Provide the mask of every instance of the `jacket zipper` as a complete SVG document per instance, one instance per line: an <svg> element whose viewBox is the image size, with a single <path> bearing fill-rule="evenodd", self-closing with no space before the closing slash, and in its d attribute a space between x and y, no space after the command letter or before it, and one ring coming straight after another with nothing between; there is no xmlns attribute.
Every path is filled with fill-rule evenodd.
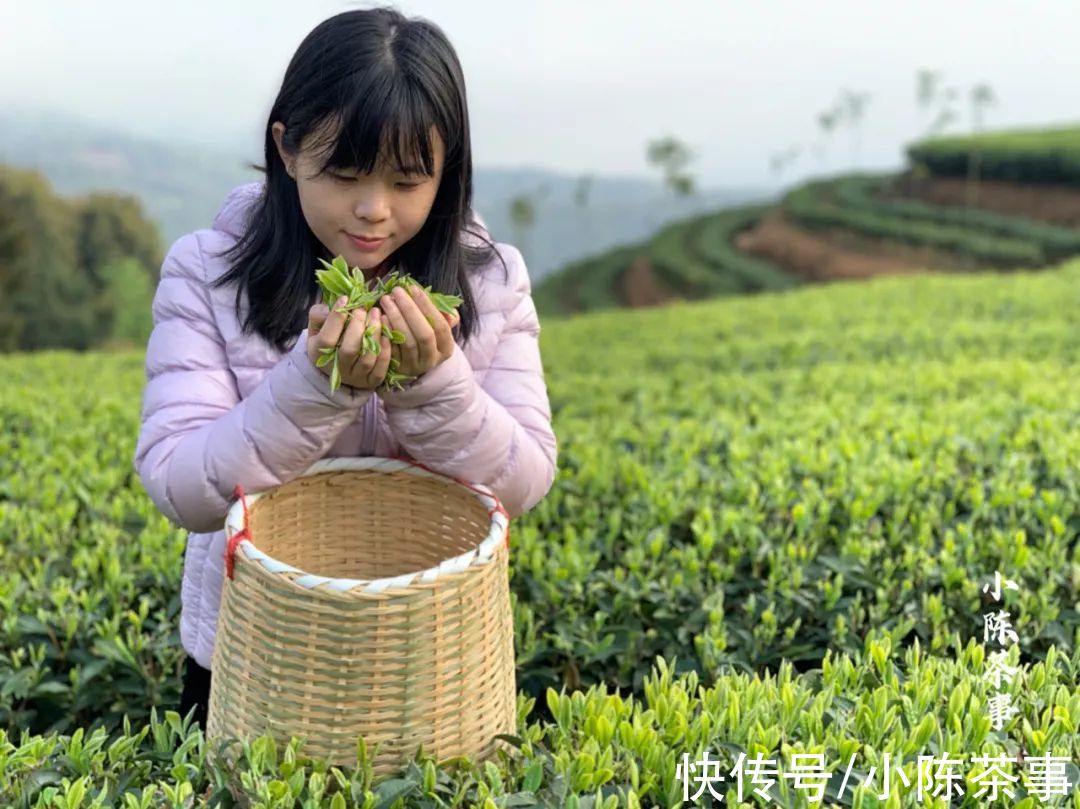
<svg viewBox="0 0 1080 809"><path fill-rule="evenodd" d="M378 395L372 392L365 406L365 439L362 451L363 456L370 456L374 455L377 441L376 431L377 421Z"/></svg>

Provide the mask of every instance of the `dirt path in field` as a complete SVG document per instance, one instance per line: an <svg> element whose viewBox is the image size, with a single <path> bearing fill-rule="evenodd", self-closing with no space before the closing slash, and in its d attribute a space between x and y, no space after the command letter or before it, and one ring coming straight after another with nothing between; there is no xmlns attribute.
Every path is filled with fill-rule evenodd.
<svg viewBox="0 0 1080 809"><path fill-rule="evenodd" d="M617 282L617 295L623 306L631 308L649 307L663 305L679 298L655 273L652 263L647 256L642 255L635 258L629 267L621 273Z"/></svg>
<svg viewBox="0 0 1080 809"><path fill-rule="evenodd" d="M1007 214L1026 217L1065 226L1080 227L1080 188L1054 185L1012 183L984 180L979 183L975 203L976 207ZM897 180L897 190L902 197L918 199L933 204L964 206L967 202L967 187L964 178L920 178L904 175Z"/></svg>
<svg viewBox="0 0 1080 809"><path fill-rule="evenodd" d="M735 241L735 246L742 251L770 260L785 270L808 281L823 281L864 278L887 274L908 274L947 267L950 261L935 252L897 244L869 243L849 234L838 232L819 233L801 229L786 220L778 210L768 214L753 228L740 234Z"/></svg>

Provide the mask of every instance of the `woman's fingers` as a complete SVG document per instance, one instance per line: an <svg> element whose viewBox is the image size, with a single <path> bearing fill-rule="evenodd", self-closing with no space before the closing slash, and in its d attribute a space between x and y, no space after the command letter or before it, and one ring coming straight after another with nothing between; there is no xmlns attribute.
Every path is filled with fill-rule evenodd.
<svg viewBox="0 0 1080 809"><path fill-rule="evenodd" d="M409 289L417 308L425 321L431 325L431 332L435 342L432 359L433 365L450 355L454 350L454 334L450 332L450 325L447 321L444 313L438 310L430 296L419 286L411 286Z"/></svg>
<svg viewBox="0 0 1080 809"><path fill-rule="evenodd" d="M409 376L416 376L430 370L451 355L454 347L453 328L460 323L460 314L440 312L426 291L421 286L397 287L369 310L359 307L348 312L336 311L348 302L344 295L329 307L319 304L310 308L308 322L309 354L315 362L322 348L338 347L338 363L345 383L353 382L354 386L373 387L384 379L394 359L397 372ZM404 343L394 343L382 333L385 326L404 335ZM365 351L365 342L370 345L373 338L379 347L377 352ZM364 339L364 330L370 330L369 340Z"/></svg>
<svg viewBox="0 0 1080 809"><path fill-rule="evenodd" d="M374 365L376 357L371 352L364 354L364 332L369 329L374 333L381 329L378 309L365 310L361 307L353 311L353 316L346 329L345 336L342 341L341 350L345 364L351 374L363 377Z"/></svg>
<svg viewBox="0 0 1080 809"><path fill-rule="evenodd" d="M313 337L317 336L325 321L329 312L328 307L324 304L316 304L309 309L308 330L309 337Z"/></svg>
<svg viewBox="0 0 1080 809"><path fill-rule="evenodd" d="M411 327L400 308L395 301L396 295L392 293L384 296L380 299L380 305L385 311L392 329L402 332L404 336L404 343L395 344L395 353L399 361L399 369L403 373L412 373L419 368L419 346Z"/></svg>
<svg viewBox="0 0 1080 809"><path fill-rule="evenodd" d="M391 344L388 338L384 335L379 337L380 345L380 350L371 374L372 380L381 383L387 373L391 357Z"/></svg>
<svg viewBox="0 0 1080 809"><path fill-rule="evenodd" d="M342 295L327 312L319 326L317 334L319 348L336 346L342 334L347 318L349 313L340 313L335 310L347 302L348 298ZM309 327L313 316L317 319L318 315L312 316L309 311Z"/></svg>
<svg viewBox="0 0 1080 809"><path fill-rule="evenodd" d="M343 358L348 357L350 362L360 350L362 333L368 319L368 312L361 307L352 311L348 320L344 327L344 332L341 338L339 349L339 353Z"/></svg>
<svg viewBox="0 0 1080 809"><path fill-rule="evenodd" d="M447 328L445 321L430 302L425 292L414 285L411 289L418 291L410 293L399 287L395 289L393 294L400 310L411 330L416 342L418 368L425 370L432 368L439 362L439 346L435 331L440 325ZM422 299L426 299L431 308L435 313L434 317L420 308Z"/></svg>

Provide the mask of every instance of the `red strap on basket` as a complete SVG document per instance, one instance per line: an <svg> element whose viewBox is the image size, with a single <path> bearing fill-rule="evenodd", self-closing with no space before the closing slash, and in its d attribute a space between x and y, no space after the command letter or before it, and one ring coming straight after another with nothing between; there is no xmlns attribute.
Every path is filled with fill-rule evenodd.
<svg viewBox="0 0 1080 809"><path fill-rule="evenodd" d="M506 547L510 548L510 516L496 496L496 507L488 510L487 514L489 519L496 513L500 513L506 518L507 522L505 542ZM409 457L398 455L392 457L395 459L444 477L448 476L446 474L432 468ZM481 491L467 482L454 476L449 476L458 484L478 494L485 496L490 496L489 493Z"/></svg>
<svg viewBox="0 0 1080 809"><path fill-rule="evenodd" d="M226 569L227 576L230 580L234 578L234 569L236 549L240 541L244 539L251 540L249 529L249 517L243 486L238 483L234 490L234 495L241 501L244 518L244 524L242 529L229 538L225 555Z"/></svg>

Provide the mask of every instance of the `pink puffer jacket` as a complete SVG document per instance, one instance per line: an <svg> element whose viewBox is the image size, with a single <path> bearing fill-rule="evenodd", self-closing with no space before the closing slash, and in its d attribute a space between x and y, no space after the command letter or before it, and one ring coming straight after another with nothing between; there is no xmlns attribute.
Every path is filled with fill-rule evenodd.
<svg viewBox="0 0 1080 809"><path fill-rule="evenodd" d="M181 638L184 649L203 667L210 668L225 565L224 520L238 484L251 493L292 480L321 458L347 456L399 456L413 459L441 473L490 486L513 518L530 509L548 493L555 475L557 450L538 342L539 326L526 267L518 250L507 244L495 243L509 270L508 280L497 258L473 278L480 330L467 344L405 391L370 393L343 387L331 394L329 380L306 356L306 328L290 351L281 353L256 335L242 335L234 306L235 286L211 290L207 283L226 272L226 262L215 256L237 240L263 185L254 183L234 188L210 228L178 238L167 253L153 304L154 327L148 343L141 426L133 463L149 496L170 521L188 530L182 586Z"/></svg>

